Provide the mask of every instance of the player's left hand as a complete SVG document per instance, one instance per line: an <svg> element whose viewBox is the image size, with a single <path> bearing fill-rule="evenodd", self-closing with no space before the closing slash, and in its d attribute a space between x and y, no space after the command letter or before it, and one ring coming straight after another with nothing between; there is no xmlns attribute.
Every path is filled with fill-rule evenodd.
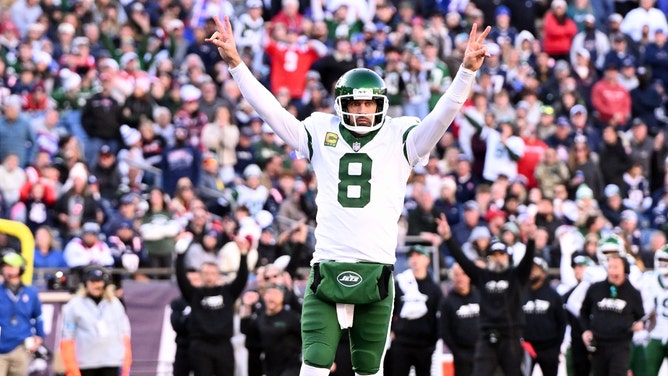
<svg viewBox="0 0 668 376"><path fill-rule="evenodd" d="M482 65L486 56L488 56L487 48L484 44L485 39L491 31L491 27L487 26L483 32L479 35L477 35L477 24L473 23L468 42L465 52L462 64L463 67L476 72Z"/></svg>

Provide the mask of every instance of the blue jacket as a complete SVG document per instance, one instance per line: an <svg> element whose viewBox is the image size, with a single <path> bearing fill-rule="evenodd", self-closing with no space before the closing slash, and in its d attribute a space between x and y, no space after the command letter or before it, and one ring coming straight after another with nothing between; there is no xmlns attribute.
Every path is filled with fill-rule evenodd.
<svg viewBox="0 0 668 376"><path fill-rule="evenodd" d="M0 287L0 354L5 354L10 352L23 343L26 338L35 335L45 338L42 317L41 303L36 288L29 286L22 286L16 297L3 283ZM15 321L11 319L15 317Z"/></svg>

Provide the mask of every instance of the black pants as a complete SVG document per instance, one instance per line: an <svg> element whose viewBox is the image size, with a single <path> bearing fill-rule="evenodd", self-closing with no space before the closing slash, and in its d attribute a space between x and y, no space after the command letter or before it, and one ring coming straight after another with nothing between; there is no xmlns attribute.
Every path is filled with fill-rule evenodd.
<svg viewBox="0 0 668 376"><path fill-rule="evenodd" d="M473 374L473 365L474 349L469 349L465 350L459 350L457 354L453 353L454 373L455 376L469 376Z"/></svg>
<svg viewBox="0 0 668 376"><path fill-rule="evenodd" d="M81 369L80 371L82 376L118 376L119 374L120 368L118 367L101 367L103 368L87 369Z"/></svg>
<svg viewBox="0 0 668 376"><path fill-rule="evenodd" d="M391 348L393 353L392 360L392 374L395 376L409 376L411 366L415 367L415 376L430 376L431 372L432 356L434 351L434 347L406 346L401 344L393 343Z"/></svg>
<svg viewBox="0 0 668 376"><path fill-rule="evenodd" d="M493 375L498 365L506 376L521 376L521 363L523 358L524 352L521 346L520 339L521 332L517 331L512 332L502 333L497 334L495 343L491 342L488 334L482 334L477 343L474 358L474 362L473 375L480 376L486 376Z"/></svg>
<svg viewBox="0 0 668 376"><path fill-rule="evenodd" d="M590 356L580 334L580 336L572 336L571 341L571 350L572 368L573 376L590 376L591 368Z"/></svg>
<svg viewBox="0 0 668 376"><path fill-rule="evenodd" d="M617 341L613 342L603 341L597 341L596 351L593 353L592 366L594 375L601 376L626 376L629 365L630 357L630 341Z"/></svg>
<svg viewBox="0 0 668 376"><path fill-rule="evenodd" d="M536 353L537 355L536 359L532 359L532 364L531 371L535 368L536 364L540 367L543 376L558 376L559 361L560 349L560 344L556 344L558 345L542 348L535 348Z"/></svg>
<svg viewBox="0 0 668 376"><path fill-rule="evenodd" d="M190 344L189 355L190 360L195 376L234 376L235 364L234 351L229 339L225 339L214 343L204 341L197 339L193 339Z"/></svg>
<svg viewBox="0 0 668 376"><path fill-rule="evenodd" d="M173 368L173 376L189 376L192 369L190 362L189 355L189 350L188 346L181 346L177 345L174 359Z"/></svg>
<svg viewBox="0 0 668 376"><path fill-rule="evenodd" d="M262 355L262 350L258 348L253 347L248 349L248 361L247 365L248 369L248 376L263 376Z"/></svg>

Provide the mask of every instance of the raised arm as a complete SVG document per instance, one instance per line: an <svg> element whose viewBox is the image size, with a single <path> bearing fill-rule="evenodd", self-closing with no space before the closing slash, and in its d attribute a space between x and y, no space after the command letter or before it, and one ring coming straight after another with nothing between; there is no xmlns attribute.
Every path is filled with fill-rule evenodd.
<svg viewBox="0 0 668 376"><path fill-rule="evenodd" d="M216 46L223 61L229 66L229 72L236 81L243 96L261 117L286 143L294 148L299 149L300 134L306 132L299 120L282 107L273 94L258 81L243 62L238 52L232 27L228 16L224 17L225 24L217 17L213 17L216 23L217 31L205 41Z"/></svg>
<svg viewBox="0 0 668 376"><path fill-rule="evenodd" d="M479 267L470 259L465 255L456 239L452 236L452 232L444 213L440 213L440 218L435 219L438 225L437 230L438 234L445 240L449 250L454 258L471 280L473 284L477 284Z"/></svg>
<svg viewBox="0 0 668 376"><path fill-rule="evenodd" d="M477 31L477 25L473 24L462 64L446 93L440 98L435 107L409 135L406 147L414 149L418 156L427 155L437 143L450 125L469 95L475 77L475 73L482 65L487 54L487 48L483 43L492 28L488 27L478 36Z"/></svg>
<svg viewBox="0 0 668 376"><path fill-rule="evenodd" d="M235 241L239 249L240 255L240 260L237 274L234 280L230 283L230 287L232 294L235 298L235 300L240 296L247 283L249 272L248 274L247 257L248 253L253 242L252 236L248 235L244 237L237 236L234 241Z"/></svg>
<svg viewBox="0 0 668 376"><path fill-rule="evenodd" d="M185 254L192 241L192 236L184 235L176 242L175 251L177 254L175 262L175 271L179 288L185 300L190 303L192 300L195 288L188 279L186 274L185 261Z"/></svg>

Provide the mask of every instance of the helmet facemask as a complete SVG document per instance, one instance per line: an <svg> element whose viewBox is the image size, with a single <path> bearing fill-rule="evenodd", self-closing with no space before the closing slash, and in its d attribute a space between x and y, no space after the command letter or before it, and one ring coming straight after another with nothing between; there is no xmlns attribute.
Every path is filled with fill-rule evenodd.
<svg viewBox="0 0 668 376"><path fill-rule="evenodd" d="M360 134L367 134L380 128L383 124L388 108L388 101L385 96L375 95L371 93L372 89L367 89L363 88L354 90L362 92L367 91L369 93L360 93L349 95L343 95L336 98L335 103L335 109L337 114L341 119L343 126L352 132ZM374 100L377 106L375 113L365 114L355 114L348 111L348 104L354 100ZM360 116L373 116L372 125L370 126L357 125L357 118Z"/></svg>

